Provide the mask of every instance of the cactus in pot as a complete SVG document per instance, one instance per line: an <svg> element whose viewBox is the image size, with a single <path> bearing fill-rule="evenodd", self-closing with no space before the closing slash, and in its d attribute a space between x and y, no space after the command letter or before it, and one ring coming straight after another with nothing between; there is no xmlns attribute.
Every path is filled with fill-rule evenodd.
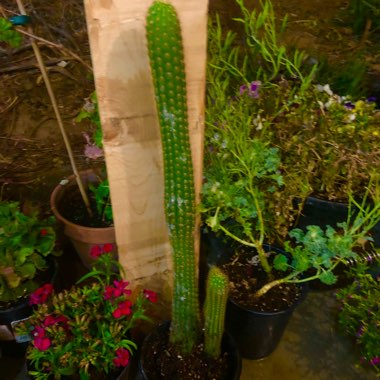
<svg viewBox="0 0 380 380"><path fill-rule="evenodd" d="M196 225L196 213L194 179L188 124L186 82L182 41L180 25L174 7L166 3L155 1L149 9L147 17L147 41L161 135L163 156L165 194L164 205L169 237L172 248L174 277L173 286L172 316L169 342L176 346L179 352L189 354L199 342L201 335L201 321L197 269L194 236ZM214 290L206 297L208 301L204 309L206 325L210 327L204 335L209 342L213 339L214 344L208 343L207 353L212 357L218 357L221 349L221 342L224 331L224 319L227 296L219 297L219 289L223 277L224 291L227 295L228 281L219 269L215 268L210 275L208 288ZM219 328L210 330L214 325Z"/></svg>

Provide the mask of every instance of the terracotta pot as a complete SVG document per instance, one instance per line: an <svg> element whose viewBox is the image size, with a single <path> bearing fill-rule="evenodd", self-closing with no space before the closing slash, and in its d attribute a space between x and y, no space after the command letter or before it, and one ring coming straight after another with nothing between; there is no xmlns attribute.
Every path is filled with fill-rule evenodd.
<svg viewBox="0 0 380 380"><path fill-rule="evenodd" d="M103 247L104 245L109 243L113 245L113 252L117 258L117 252L115 232L114 226L106 227L88 227L77 224L63 217L60 212L60 205L64 202L68 191L77 185L74 174L65 181L62 181L53 191L50 198L50 203L52 211L57 219L64 227L64 233L71 241L81 260L86 267L90 269L94 259L90 256L91 249L95 246ZM84 186L87 187L89 183L98 183L98 178L92 170L88 170L80 173Z"/></svg>
<svg viewBox="0 0 380 380"><path fill-rule="evenodd" d="M150 333L144 340L141 350L138 366L138 373L135 378L135 380L140 380L163 379L157 370L157 368L147 368L146 364L147 358L153 356L151 348L153 343L158 340L159 341L169 334L170 323L169 321L163 323ZM238 349L233 339L229 333L225 333L222 340L222 353L227 353L228 361L225 375L225 379L232 380L239 380L242 366L242 360ZM177 360L174 357L173 360Z"/></svg>

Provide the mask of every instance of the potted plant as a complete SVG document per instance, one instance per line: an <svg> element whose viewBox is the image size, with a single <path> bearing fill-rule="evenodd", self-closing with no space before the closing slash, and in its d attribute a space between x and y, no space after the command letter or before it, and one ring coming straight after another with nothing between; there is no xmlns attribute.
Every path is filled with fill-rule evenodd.
<svg viewBox="0 0 380 380"><path fill-rule="evenodd" d="M27 349L27 357L30 375L39 380L68 378L73 379L115 379L125 372L131 357L137 347L131 336L132 330L139 321L149 320L146 315L146 301L157 302L157 295L153 292L145 289L140 295L133 294L128 287L129 283L120 276L122 268L113 255L100 249L93 252L94 262L92 271L83 276L73 288L55 294L48 291L34 293L31 298L35 307L31 318L18 326L18 330L21 335L30 332L32 342Z"/></svg>
<svg viewBox="0 0 380 380"><path fill-rule="evenodd" d="M379 325L380 315L379 305L380 289L380 280L379 271L372 272L367 263L354 266L350 273L354 280L350 285L338 291L336 295L340 305L338 316L339 327L344 334L352 338L357 346L360 354L360 365L371 366L379 376L380 370ZM379 264L379 255L375 263Z"/></svg>
<svg viewBox="0 0 380 380"><path fill-rule="evenodd" d="M170 378L193 379L239 379L241 364L237 349L227 334L222 340L224 330L224 315L228 289L228 280L217 267L210 271L207 294L204 309L205 330L203 339L202 335L194 236L196 212L193 170L188 127L186 96L186 83L183 59L183 50L180 25L174 7L167 3L155 1L148 10L147 21L147 40L161 134L165 182L165 211L173 257L173 281L172 312L170 324L165 324L146 338L143 344L140 365L142 375L144 379ZM162 35L171 36L163 41Z"/></svg>
<svg viewBox="0 0 380 380"><path fill-rule="evenodd" d="M209 116L208 125L214 134L223 127L230 108L237 109L245 107L245 115L241 115L251 128L251 134L269 146L278 149L281 159L280 169L284 180L284 190L300 203L300 209L305 204L302 214L310 215L321 205L324 210L313 219L301 220L301 227L318 222L323 228L326 220L333 225L346 219L347 214L348 192L360 197L363 193L371 175L380 165L379 135L380 115L373 98L360 99L334 94L328 85L321 85L317 83L318 65L310 61L305 52L288 49L278 41L286 24L286 18L278 27L270 1L263 1L261 12L250 12L244 5L243 0L236 0L242 11L242 17L237 19L244 29L246 38L238 43L234 34L230 32L224 35L220 25L210 31L210 60L208 72L208 104ZM342 208L334 202L343 202ZM327 202L318 202L319 198ZM283 202L276 199L279 205Z"/></svg>
<svg viewBox="0 0 380 380"><path fill-rule="evenodd" d="M290 116L303 106L313 88L311 82L315 72L315 66L302 68L302 63L305 56L299 52L289 53L277 43L273 10L269 2L265 2L261 13L249 12L239 0L244 16L242 21L247 32L247 46L234 45L234 36L229 32L224 38L219 24L211 34L208 94L206 113L206 139L204 181L201 210L205 224L214 232L229 239L228 246L233 255L221 259L228 261L223 267L231 279L231 297L227 309L226 326L238 342L243 357L258 359L268 355L274 350L282 334L296 302L302 298L300 289L295 286L316 279L328 284L336 282L334 270L339 263L356 256L355 250L379 220L380 213L378 193L375 183L371 182L362 202L358 202L351 196L348 219L343 223L321 229L318 225L310 225L305 230L295 229L289 232L293 226L297 210L294 205L294 198L303 198L311 191L305 167L301 173L300 165L306 162L301 160L296 171L286 164L287 159L279 145L277 131L285 133L289 121L284 115ZM264 243L279 245L285 252L279 252ZM253 81L249 79L255 69L258 80ZM373 207L365 204L372 197ZM280 298L269 299L280 291ZM259 62L259 67L250 67ZM274 342L267 337L275 337ZM239 277L240 269L244 274ZM290 291L294 292L289 300Z"/></svg>
<svg viewBox="0 0 380 380"><path fill-rule="evenodd" d="M72 175L59 183L52 192L50 201L52 210L55 216L64 226L64 232L71 240L81 260L86 267L90 268L93 262L91 254L92 248L98 245L111 244L113 255L117 256L116 238L113 223L112 209L109 186L103 158L102 132L96 95L95 91L90 96L76 118L76 122L89 121L90 126L95 129L91 138L88 134L84 134L86 141L84 153L88 160L94 160L96 164L101 160L100 165L96 165L90 169L80 172L83 184L87 191L90 204L90 213L80 195L76 182L76 177Z"/></svg>
<svg viewBox="0 0 380 380"><path fill-rule="evenodd" d="M11 341L5 344L9 346L10 354L13 346L17 354L17 347L24 349L22 338L13 335L13 327L18 321L28 317L31 312L31 307L28 302L29 295L44 282L50 282L53 276L54 264L52 257L60 252L55 250L55 234L53 221L51 218L45 219L41 218L37 211L33 211L27 214L22 211L18 202L10 201L0 201L0 303L0 323Z"/></svg>

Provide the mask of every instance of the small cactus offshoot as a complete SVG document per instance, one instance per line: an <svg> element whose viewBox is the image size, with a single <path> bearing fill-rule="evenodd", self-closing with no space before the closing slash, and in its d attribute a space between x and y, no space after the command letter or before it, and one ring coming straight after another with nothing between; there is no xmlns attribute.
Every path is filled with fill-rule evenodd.
<svg viewBox="0 0 380 380"><path fill-rule="evenodd" d="M222 270L215 266L210 269L207 280L206 297L204 305L204 334L205 352L213 358L218 358L221 353L221 344L224 331L224 324L227 300L228 300L229 282L227 275L221 271Z"/></svg>

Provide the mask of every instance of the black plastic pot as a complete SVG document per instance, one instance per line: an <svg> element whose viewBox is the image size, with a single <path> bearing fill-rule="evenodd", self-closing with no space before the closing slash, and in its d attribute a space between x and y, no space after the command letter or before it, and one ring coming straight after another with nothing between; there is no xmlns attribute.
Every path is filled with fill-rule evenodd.
<svg viewBox="0 0 380 380"><path fill-rule="evenodd" d="M242 307L236 303L229 299L227 305L225 328L231 335L235 341L243 358L256 360L264 358L270 355L277 347L282 337L290 318L298 304L306 297L307 288L302 286L302 293L300 298L288 309L276 312L262 312Z"/></svg>
<svg viewBox="0 0 380 380"><path fill-rule="evenodd" d="M290 308L281 311L273 312L263 312L245 308L239 305L230 299L228 301L227 306L225 326L226 331L233 337L243 358L250 359L261 359L270 355L277 347L285 330L289 320L295 308L303 301L307 294L308 286L304 285L300 287L301 291L301 295ZM212 265L221 265L229 261L234 253L233 243L229 244L223 241L213 233L202 233L201 256L203 263L204 278L206 278L208 268ZM266 251L275 251L281 253L285 252L275 247L268 245L263 245Z"/></svg>
<svg viewBox="0 0 380 380"><path fill-rule="evenodd" d="M296 227L305 230L307 225L318 225L323 229L328 225L335 227L337 223L346 221L348 213L348 204L320 199L313 197L307 197L305 201L302 213L299 218ZM371 231L375 246L380 248L380 221Z"/></svg>
<svg viewBox="0 0 380 380"><path fill-rule="evenodd" d="M32 312L32 308L29 304L27 299L22 299L16 303L12 306L6 309L0 309L0 325L5 325L11 334L12 332L12 323L28 318ZM0 345L2 352L2 356L19 357L24 357L28 345L29 337L17 337L18 341L14 340L1 340Z"/></svg>
<svg viewBox="0 0 380 380"><path fill-rule="evenodd" d="M242 364L241 356L235 342L229 333L225 333L223 337L222 344L222 353L227 353L229 358L228 367L225 376L225 380L239 380L241 372L241 368ZM138 365L138 372L134 380L152 380L152 377L148 377L147 371L144 365L144 359L149 353L149 348L154 340L157 339L157 335L161 334L169 330L170 322L165 322L159 326L154 330L145 338L142 346L139 360ZM161 377L154 377L154 379L158 379ZM161 380L167 380L166 378Z"/></svg>

